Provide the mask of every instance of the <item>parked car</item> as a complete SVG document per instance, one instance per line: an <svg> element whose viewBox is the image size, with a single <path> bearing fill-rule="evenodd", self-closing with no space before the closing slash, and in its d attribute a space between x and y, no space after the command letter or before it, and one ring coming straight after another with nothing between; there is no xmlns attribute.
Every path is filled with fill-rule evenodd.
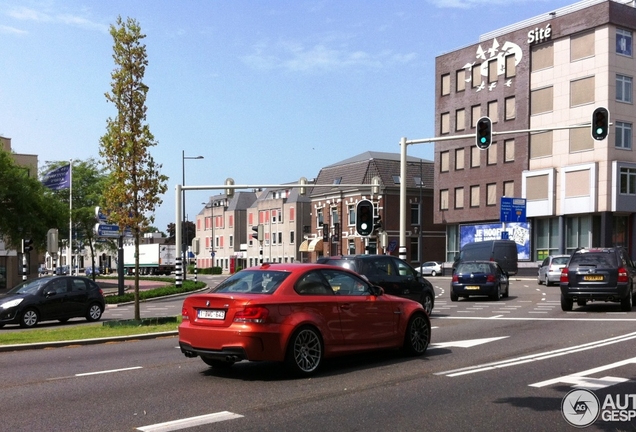
<svg viewBox="0 0 636 432"><path fill-rule="evenodd" d="M57 268L56 266L55 273L57 275L67 275L69 272L69 266L58 266Z"/></svg>
<svg viewBox="0 0 636 432"><path fill-rule="evenodd" d="M191 295L184 300L181 323L179 327L179 343L182 353L187 357L200 357L207 364L216 368L228 367L239 361L284 361L293 372L303 376L315 373L324 359L342 354L382 349L401 348L410 355L423 355L430 343L431 324L428 316L419 303L385 294L381 288L374 286L352 271L334 266L295 263L291 264L265 264L237 272L206 294Z"/></svg>
<svg viewBox="0 0 636 432"><path fill-rule="evenodd" d="M91 276L92 274L99 275L100 275L100 268L96 266L90 266L85 268L85 272L86 276Z"/></svg>
<svg viewBox="0 0 636 432"><path fill-rule="evenodd" d="M337 256L322 257L317 260L317 263L335 265L350 269L363 276L372 284L379 286L384 289L385 293L414 300L420 302L430 316L434 307L435 292L431 283L420 275L407 263L399 258L388 255L341 255Z"/></svg>
<svg viewBox="0 0 636 432"><path fill-rule="evenodd" d="M537 280L539 284L545 283L546 287L553 283L559 283L561 274L561 270L565 267L570 257L569 255L549 255L540 265L539 263Z"/></svg>
<svg viewBox="0 0 636 432"><path fill-rule="evenodd" d="M561 300L562 311L571 311L575 300L579 306L585 306L588 301L620 302L622 311L632 311L634 299L634 281L636 277L636 269L626 249L622 247L613 247L611 248L600 248L578 249L571 256L567 264L562 270L560 278Z"/></svg>
<svg viewBox="0 0 636 432"><path fill-rule="evenodd" d="M443 275L443 262L439 261L429 261L424 263L419 267L415 269L420 275L430 275L432 276Z"/></svg>
<svg viewBox="0 0 636 432"><path fill-rule="evenodd" d="M465 261L458 264L452 278L450 290L450 295L451 301L457 301L460 297L467 298L474 295L488 296L493 300L497 301L502 297L507 298L509 295L509 280L507 272L497 263L492 261Z"/></svg>
<svg viewBox="0 0 636 432"><path fill-rule="evenodd" d="M512 240L490 240L484 241L468 243L463 246L453 265L452 270L454 272L458 263L464 261L484 260L497 262L509 275L515 275L518 270L518 252L516 243Z"/></svg>
<svg viewBox="0 0 636 432"><path fill-rule="evenodd" d="M34 327L39 321L56 320L65 322L74 317L84 317L89 321L96 321L100 319L105 307L103 293L99 286L88 278L76 276L47 276L27 281L21 283L6 293L0 296L0 327L9 324L18 324L22 327Z"/></svg>

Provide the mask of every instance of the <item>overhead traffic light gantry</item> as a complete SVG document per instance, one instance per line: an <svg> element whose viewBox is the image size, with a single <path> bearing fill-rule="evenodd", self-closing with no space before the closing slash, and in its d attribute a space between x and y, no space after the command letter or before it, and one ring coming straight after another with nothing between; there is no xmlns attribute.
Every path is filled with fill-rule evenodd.
<svg viewBox="0 0 636 432"><path fill-rule="evenodd" d="M488 117L482 117L478 119L476 126L476 146L481 149L484 150L489 148L492 142L492 120Z"/></svg>

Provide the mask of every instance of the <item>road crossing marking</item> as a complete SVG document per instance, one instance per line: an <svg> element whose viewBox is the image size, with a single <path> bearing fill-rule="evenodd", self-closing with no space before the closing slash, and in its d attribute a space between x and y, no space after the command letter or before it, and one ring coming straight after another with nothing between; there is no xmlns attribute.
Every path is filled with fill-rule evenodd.
<svg viewBox="0 0 636 432"><path fill-rule="evenodd" d="M177 420L140 427L136 430L147 432L169 432L202 425L235 419L245 417L242 415L226 411L220 412Z"/></svg>
<svg viewBox="0 0 636 432"><path fill-rule="evenodd" d="M593 378L588 376L596 373L630 364L636 364L636 357L628 359L603 366L572 374L532 384L528 386L539 388L559 383L570 384L575 388L585 388L593 390L598 390L617 384L626 382L631 380L623 378L608 376L600 378Z"/></svg>

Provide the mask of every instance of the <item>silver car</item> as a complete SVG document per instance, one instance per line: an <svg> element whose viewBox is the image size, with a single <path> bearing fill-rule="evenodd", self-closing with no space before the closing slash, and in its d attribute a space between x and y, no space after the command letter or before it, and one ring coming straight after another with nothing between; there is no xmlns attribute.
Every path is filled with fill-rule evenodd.
<svg viewBox="0 0 636 432"><path fill-rule="evenodd" d="M421 267L416 268L417 272L422 275L430 275L432 276L443 275L443 262L435 261L429 261L422 264Z"/></svg>
<svg viewBox="0 0 636 432"><path fill-rule="evenodd" d="M561 271L567 264L570 257L569 255L549 255L539 266L537 279L539 284L545 283L546 287L553 283L559 283L560 279Z"/></svg>

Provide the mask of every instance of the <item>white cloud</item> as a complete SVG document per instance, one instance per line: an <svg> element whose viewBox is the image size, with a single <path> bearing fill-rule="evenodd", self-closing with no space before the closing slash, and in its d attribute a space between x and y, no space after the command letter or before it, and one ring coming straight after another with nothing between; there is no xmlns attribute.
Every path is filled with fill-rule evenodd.
<svg viewBox="0 0 636 432"><path fill-rule="evenodd" d="M95 22L82 16L71 14L52 14L25 7L17 7L8 11L7 15L12 18L22 21L29 21L41 23L55 23L74 26L102 32L109 32L109 26Z"/></svg>
<svg viewBox="0 0 636 432"><path fill-rule="evenodd" d="M5 34L11 34L18 35L27 34L27 32L13 27L8 26L0 25L0 33Z"/></svg>

